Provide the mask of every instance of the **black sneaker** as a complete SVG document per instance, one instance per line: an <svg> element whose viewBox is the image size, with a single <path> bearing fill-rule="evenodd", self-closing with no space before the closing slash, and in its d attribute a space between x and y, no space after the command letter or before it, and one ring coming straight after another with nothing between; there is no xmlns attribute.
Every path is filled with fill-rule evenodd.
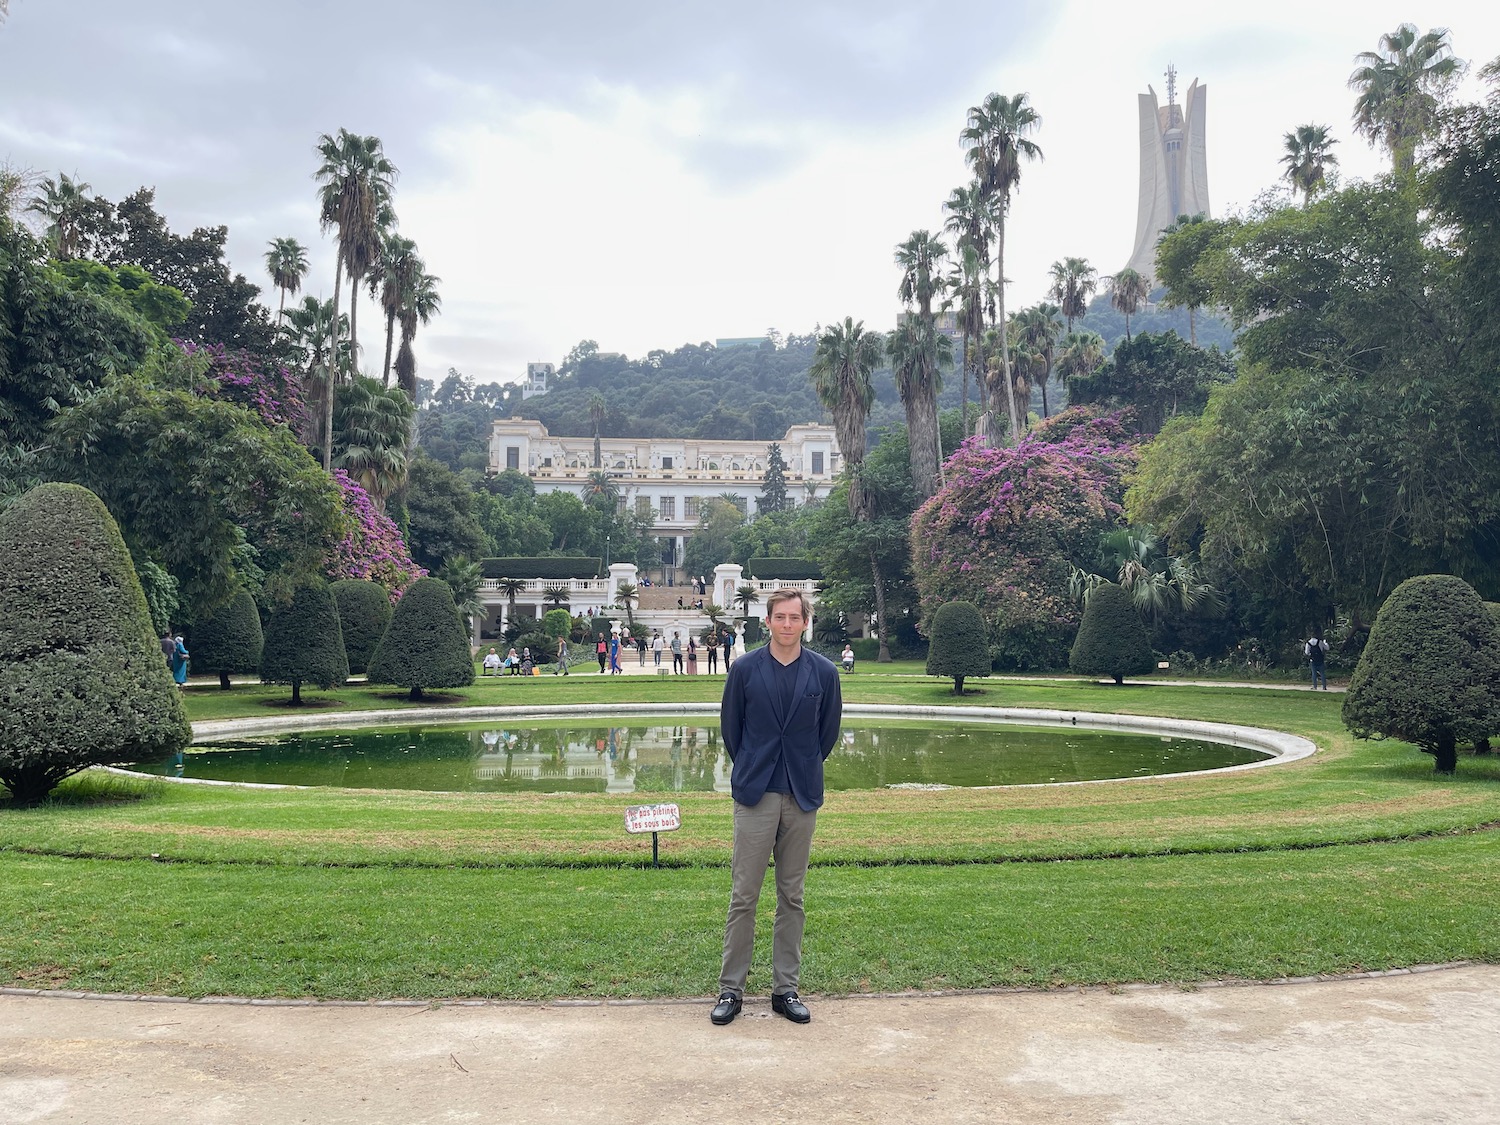
<svg viewBox="0 0 1500 1125"><path fill-rule="evenodd" d="M726 1025L733 1021L742 1009L742 999L739 995L727 990L719 995L717 1002L711 1013L711 1022L716 1025Z"/></svg>
<svg viewBox="0 0 1500 1125"><path fill-rule="evenodd" d="M808 1023L811 1017L808 1008L800 1000L796 991L792 991L782 994L772 994L771 1003L773 1012L782 1015L794 1023L803 1024Z"/></svg>

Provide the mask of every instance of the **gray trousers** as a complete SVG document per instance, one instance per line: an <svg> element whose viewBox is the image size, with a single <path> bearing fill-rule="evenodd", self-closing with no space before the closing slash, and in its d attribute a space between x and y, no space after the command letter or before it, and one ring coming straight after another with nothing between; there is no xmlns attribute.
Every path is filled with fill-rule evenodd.
<svg viewBox="0 0 1500 1125"><path fill-rule="evenodd" d="M798 989L804 925L803 891L817 812L804 812L791 794L767 793L756 806L746 806L735 802L730 904L726 923L720 989L743 996L752 961L756 909L770 859L774 854L777 898L772 948L772 992L777 995Z"/></svg>

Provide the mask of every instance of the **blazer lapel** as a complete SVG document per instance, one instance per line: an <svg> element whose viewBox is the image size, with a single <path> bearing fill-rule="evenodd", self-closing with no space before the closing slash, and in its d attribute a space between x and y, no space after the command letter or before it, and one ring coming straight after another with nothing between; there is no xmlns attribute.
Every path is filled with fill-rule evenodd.
<svg viewBox="0 0 1500 1125"><path fill-rule="evenodd" d="M764 656L760 661L758 670L762 680L764 689L770 701L772 710L780 728L784 731L787 720L787 715L783 713L780 696L772 666L773 657L767 645Z"/></svg>
<svg viewBox="0 0 1500 1125"><path fill-rule="evenodd" d="M807 692L812 669L812 661L806 658L806 654L799 654L798 669L790 712L787 716L788 722L794 712L801 706Z"/></svg>

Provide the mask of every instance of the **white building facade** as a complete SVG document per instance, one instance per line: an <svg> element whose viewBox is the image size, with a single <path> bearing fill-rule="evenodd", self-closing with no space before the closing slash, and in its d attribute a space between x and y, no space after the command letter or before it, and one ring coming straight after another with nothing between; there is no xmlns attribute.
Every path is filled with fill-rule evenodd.
<svg viewBox="0 0 1500 1125"><path fill-rule="evenodd" d="M673 567L666 569L674 584L688 577L675 570L682 562L685 544L697 528L701 513L710 499L734 494L747 515L755 514L764 484L770 442L693 439L601 438L601 469L613 480L623 504L642 513L654 513L651 533L671 548ZM515 417L493 421L489 451L489 473L514 470L529 476L538 492L567 491L582 498L594 469L594 438L553 436L539 420ZM843 464L832 425L794 424L779 441L789 504L800 505L827 497Z"/></svg>

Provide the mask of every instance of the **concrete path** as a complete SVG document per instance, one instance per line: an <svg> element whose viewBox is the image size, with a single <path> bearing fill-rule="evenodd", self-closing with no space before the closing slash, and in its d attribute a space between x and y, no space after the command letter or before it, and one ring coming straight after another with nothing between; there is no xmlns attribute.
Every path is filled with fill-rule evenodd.
<svg viewBox="0 0 1500 1125"><path fill-rule="evenodd" d="M265 1006L0 995L0 1125L211 1123L421 1124L446 1123L844 1122L1165 1125L1373 1125L1394 1121L1434 1125L1500 1121L1500 1075L1492 1061L1500 1034L1500 966L1465 967L1327 982L1211 987L810 999L814 1021L800 1028L772 1015L759 998L727 1029L708 1024L709 1003L390 1006Z"/></svg>

